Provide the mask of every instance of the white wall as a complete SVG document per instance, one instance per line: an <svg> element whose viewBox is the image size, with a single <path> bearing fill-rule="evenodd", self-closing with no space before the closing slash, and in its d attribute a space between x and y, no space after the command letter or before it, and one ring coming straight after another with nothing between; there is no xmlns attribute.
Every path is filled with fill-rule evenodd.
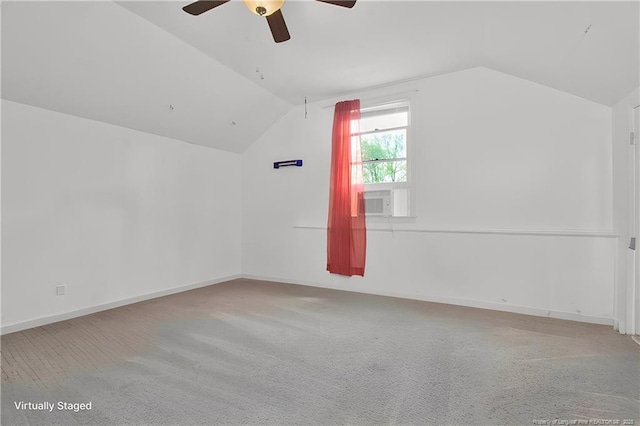
<svg viewBox="0 0 640 426"><path fill-rule="evenodd" d="M617 322L615 326L621 333L629 335L632 331L632 287L627 281L627 266L630 254L628 249L630 234L630 211L629 200L630 196L629 175L629 165L631 149L629 135L632 130L632 108L640 104L640 89L636 89L621 100L612 108L613 154L613 202L614 212L613 221L615 231L621 235L618 244L618 259L616 268L615 306ZM636 256L640 253L636 250Z"/></svg>
<svg viewBox="0 0 640 426"><path fill-rule="evenodd" d="M611 108L489 69L476 68L350 96L368 99L418 89L413 99L416 219L408 223L370 222L366 277L348 279L325 272L326 227L332 108L322 108L331 102L310 104L306 121L302 106L293 110L243 153L243 271L245 275L342 289L464 304L612 324L616 239L612 231ZM272 169L271 161L302 158L306 164L301 168Z"/></svg>
<svg viewBox="0 0 640 426"><path fill-rule="evenodd" d="M241 273L241 216L240 211L241 159L239 155L190 144L125 128L2 100L2 264L2 323L4 332L39 324L39 319L64 318L66 314L165 292L180 286L196 285L236 276ZM56 284L66 284L66 296L55 296Z"/></svg>

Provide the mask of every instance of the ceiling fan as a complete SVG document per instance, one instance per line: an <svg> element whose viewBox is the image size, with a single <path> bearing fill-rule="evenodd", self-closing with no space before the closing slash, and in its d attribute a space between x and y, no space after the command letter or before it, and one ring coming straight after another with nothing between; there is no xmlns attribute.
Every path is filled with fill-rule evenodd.
<svg viewBox="0 0 640 426"><path fill-rule="evenodd" d="M283 16L281 10L285 0L242 0L245 5L254 13L257 15L266 17L269 26L275 42L278 43L291 39ZM192 15L199 15L207 11L226 3L231 0L220 0L216 1L206 0L200 0L183 7L184 11ZM357 0L315 0L321 2L349 8L353 8Z"/></svg>

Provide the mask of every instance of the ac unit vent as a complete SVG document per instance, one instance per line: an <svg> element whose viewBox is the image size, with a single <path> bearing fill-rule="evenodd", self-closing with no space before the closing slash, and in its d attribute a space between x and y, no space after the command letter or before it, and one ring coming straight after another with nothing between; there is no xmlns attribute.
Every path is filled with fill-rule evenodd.
<svg viewBox="0 0 640 426"><path fill-rule="evenodd" d="M393 195L392 190L381 190L379 191L366 191L364 195L365 207L365 213L369 216L393 216Z"/></svg>

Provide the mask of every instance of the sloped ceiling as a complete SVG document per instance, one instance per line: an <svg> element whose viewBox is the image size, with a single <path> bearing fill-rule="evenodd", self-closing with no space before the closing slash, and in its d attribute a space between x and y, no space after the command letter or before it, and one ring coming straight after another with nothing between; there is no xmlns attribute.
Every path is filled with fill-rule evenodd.
<svg viewBox="0 0 640 426"><path fill-rule="evenodd" d="M165 31L112 2L2 2L2 97L10 100L224 150L240 153L290 109L291 105L269 91Z"/></svg>
<svg viewBox="0 0 640 426"><path fill-rule="evenodd" d="M193 17L180 10L188 1L62 2L2 2L2 98L234 152L242 152L293 105L332 98L391 83L483 65L606 105L612 105L639 85L639 2L474 2L386 1L360 0L351 10L312 1L288 0L282 8L293 40L280 44L273 43L265 20L250 13L239 0L235 0L200 16Z"/></svg>
<svg viewBox="0 0 640 426"><path fill-rule="evenodd" d="M639 85L639 1L568 2L548 1L521 2L391 1L359 0L351 10L312 1L288 0L282 10L293 39L277 46L272 40L265 20L250 13L240 1L236 0L196 17L183 13L180 8L191 1L178 2L124 1L121 5L159 26L293 104L301 104L306 96L311 100L317 100L416 77L434 75L476 66L488 67L555 88L606 105L612 105Z"/></svg>

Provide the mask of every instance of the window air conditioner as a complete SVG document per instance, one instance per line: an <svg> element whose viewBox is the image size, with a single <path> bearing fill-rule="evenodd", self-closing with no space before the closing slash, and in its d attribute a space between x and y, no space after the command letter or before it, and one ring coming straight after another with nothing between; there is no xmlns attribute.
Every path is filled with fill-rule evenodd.
<svg viewBox="0 0 640 426"><path fill-rule="evenodd" d="M380 190L378 191L367 191L364 193L365 209L366 216L393 216L393 195L392 190Z"/></svg>

